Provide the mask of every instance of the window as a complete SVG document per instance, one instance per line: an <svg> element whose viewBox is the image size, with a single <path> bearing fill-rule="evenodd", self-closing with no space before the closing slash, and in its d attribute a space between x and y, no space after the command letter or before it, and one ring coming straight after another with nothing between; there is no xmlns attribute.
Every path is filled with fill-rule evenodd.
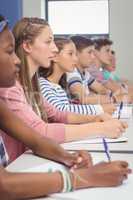
<svg viewBox="0 0 133 200"><path fill-rule="evenodd" d="M55 35L70 35L74 34L93 35L108 35L109 33L109 1L107 0L63 0L48 0L46 6L46 16L49 23L50 24Z"/></svg>

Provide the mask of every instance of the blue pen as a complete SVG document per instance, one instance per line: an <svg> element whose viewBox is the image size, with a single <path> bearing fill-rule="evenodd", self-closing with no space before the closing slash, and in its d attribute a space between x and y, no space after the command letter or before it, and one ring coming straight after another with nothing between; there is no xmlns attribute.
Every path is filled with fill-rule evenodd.
<svg viewBox="0 0 133 200"><path fill-rule="evenodd" d="M121 112L123 108L123 101L121 101L119 108L118 114L118 118L119 120L121 116Z"/></svg>
<svg viewBox="0 0 133 200"><path fill-rule="evenodd" d="M113 93L114 92L110 91L109 97L112 98L113 94Z"/></svg>
<svg viewBox="0 0 133 200"><path fill-rule="evenodd" d="M112 102L113 92L111 91L109 96L110 98L110 104Z"/></svg>
<svg viewBox="0 0 133 200"><path fill-rule="evenodd" d="M105 138L103 138L103 142L104 148L108 161L111 162L111 158L109 150L108 145Z"/></svg>
<svg viewBox="0 0 133 200"><path fill-rule="evenodd" d="M125 92L123 93L128 94L128 85L124 84L126 83L121 83L121 87L123 88Z"/></svg>
<svg viewBox="0 0 133 200"><path fill-rule="evenodd" d="M128 87L125 83L121 83L121 85L124 89L128 90L128 88L126 87Z"/></svg>

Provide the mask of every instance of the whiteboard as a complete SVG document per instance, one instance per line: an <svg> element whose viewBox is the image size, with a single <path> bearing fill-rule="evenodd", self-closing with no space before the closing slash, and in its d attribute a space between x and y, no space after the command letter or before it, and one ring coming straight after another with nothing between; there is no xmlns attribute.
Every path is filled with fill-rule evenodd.
<svg viewBox="0 0 133 200"><path fill-rule="evenodd" d="M48 1L48 19L49 23L53 30L54 34L108 34L109 32L109 4L108 0L95 0L91 1Z"/></svg>

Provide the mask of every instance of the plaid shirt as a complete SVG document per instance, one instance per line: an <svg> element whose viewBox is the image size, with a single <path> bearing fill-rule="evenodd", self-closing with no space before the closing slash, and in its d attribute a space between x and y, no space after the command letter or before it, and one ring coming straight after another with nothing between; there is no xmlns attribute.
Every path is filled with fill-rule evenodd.
<svg viewBox="0 0 133 200"><path fill-rule="evenodd" d="M8 163L8 155L6 151L4 143L2 138L0 135L0 165L6 166Z"/></svg>

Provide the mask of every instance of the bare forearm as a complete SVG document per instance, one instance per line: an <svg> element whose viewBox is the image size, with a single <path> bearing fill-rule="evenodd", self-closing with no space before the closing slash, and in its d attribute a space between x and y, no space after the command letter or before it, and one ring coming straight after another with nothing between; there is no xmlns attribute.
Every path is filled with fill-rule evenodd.
<svg viewBox="0 0 133 200"><path fill-rule="evenodd" d="M102 135L103 131L102 123L101 122L97 122L97 123L84 124L80 125L66 125L65 130L65 141L69 141L83 139L88 137L92 137L95 136L93 137L100 135L98 136Z"/></svg>
<svg viewBox="0 0 133 200"><path fill-rule="evenodd" d="M15 173L4 173L2 184L2 189L1 194L2 200L8 200L25 199L43 196L45 196L52 193L59 192L62 190L62 178L60 174L61 173L56 172L54 173L30 173L32 174L24 173L19 174Z"/></svg>
<svg viewBox="0 0 133 200"><path fill-rule="evenodd" d="M99 104L101 101L100 95L92 94L94 95L86 95L86 91L82 86L76 87L78 86L70 88L72 94L77 98L78 98L81 104Z"/></svg>
<svg viewBox="0 0 133 200"><path fill-rule="evenodd" d="M100 94L106 95L108 93L108 89L107 89L104 87L98 87L100 88L95 88L94 92L95 90L95 93Z"/></svg>
<svg viewBox="0 0 133 200"><path fill-rule="evenodd" d="M94 95L85 96L83 100L82 99L83 102L81 103L90 104L99 104L101 100L100 99L100 95L98 95L94 94Z"/></svg>
<svg viewBox="0 0 133 200"><path fill-rule="evenodd" d="M72 91L71 89L72 94L78 98L81 104L98 104L99 100L98 95L94 94L95 95L86 95L86 91L82 88L81 88L77 90L78 89L74 88L73 89ZM74 89L76 90L74 92Z"/></svg>
<svg viewBox="0 0 133 200"><path fill-rule="evenodd" d="M90 87L95 93L102 94L107 94L108 90L107 88L106 88L101 84L97 82L94 82Z"/></svg>
<svg viewBox="0 0 133 200"><path fill-rule="evenodd" d="M42 157L49 158L47 159L53 160L59 162L63 162L66 156L68 156L68 152L67 152L58 144L54 141L50 139L43 136L42 136L33 129L29 127L18 118L16 118L15 123L16 123L16 127L15 128L10 126L9 128L9 132L10 136L11 136L18 140L22 142L28 147L36 154Z"/></svg>
<svg viewBox="0 0 133 200"><path fill-rule="evenodd" d="M43 137L33 129L29 127L20 119L17 116L4 106L4 103L2 108L3 113L1 116L1 129L14 138L22 142L34 152L38 155L44 157L61 162L64 158L64 156L68 155L68 153L55 142L50 139L46 138Z"/></svg>
<svg viewBox="0 0 133 200"><path fill-rule="evenodd" d="M69 113L68 118L68 124L78 124L91 122L95 121L96 117L97 116L89 115L84 115L73 113Z"/></svg>
<svg viewBox="0 0 133 200"><path fill-rule="evenodd" d="M37 155L41 156L42 157L49 158L47 159L53 160L57 162L63 163L66 161L64 160L70 159L70 155L72 155L65 150L58 144L54 141L53 141L50 139L46 138L46 142L45 143L44 138L41 138L41 141L38 141L38 143L34 149L34 153Z"/></svg>
<svg viewBox="0 0 133 200"><path fill-rule="evenodd" d="M118 84L113 81L109 81L105 84L103 85L108 89L109 89L114 93L120 90L120 86Z"/></svg>

